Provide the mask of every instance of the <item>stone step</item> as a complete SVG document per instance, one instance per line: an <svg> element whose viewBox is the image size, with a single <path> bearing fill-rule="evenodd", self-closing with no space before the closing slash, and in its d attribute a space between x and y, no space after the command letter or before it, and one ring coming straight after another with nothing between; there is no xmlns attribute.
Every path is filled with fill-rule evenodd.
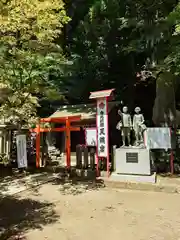
<svg viewBox="0 0 180 240"><path fill-rule="evenodd" d="M157 182L153 184L151 183L142 183L138 182L138 183L133 182L121 181L116 181L112 180L109 178L102 177L98 179L100 179L104 181L105 186L109 188L122 189L137 190L148 191L159 192L170 193L174 193L179 194L180 192L180 185L175 183L167 183L167 181L161 182L157 178Z"/></svg>

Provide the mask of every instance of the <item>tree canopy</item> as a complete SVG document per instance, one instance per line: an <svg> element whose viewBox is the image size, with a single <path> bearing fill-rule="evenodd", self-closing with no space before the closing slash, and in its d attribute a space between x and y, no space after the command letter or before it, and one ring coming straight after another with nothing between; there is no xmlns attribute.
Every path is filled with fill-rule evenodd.
<svg viewBox="0 0 180 240"><path fill-rule="evenodd" d="M167 92L167 96L172 95L176 84L178 85L178 79L173 77L179 75L179 4L177 0L169 1L151 1L139 0L135 2L128 0L123 1L111 0L98 0L91 1L84 12L84 18L81 13L78 22L78 15L74 14L80 10L73 6L70 7L72 15L72 21L69 23L71 27L67 34L67 49L74 64L71 69L71 77L68 78L69 84L69 98L75 98L79 101L88 101L89 91L98 90L112 87L116 89L117 95L117 99L123 99L125 103L129 105L132 111L134 105L141 105L143 109L146 113L147 117L152 118L152 108L155 96L160 99L161 104L154 107L158 108L172 105L173 109L167 109L175 115L174 104L176 103L169 100L171 98L163 98L162 91L169 91L168 88L162 86L158 81L162 81L164 85L174 86L171 89L171 94ZM141 91L137 90L139 82L141 85ZM165 76L166 71L171 80ZM164 77L158 77L162 72ZM150 96L143 94L144 90ZM154 84L154 89L150 85ZM76 24L71 23L75 20ZM157 80L157 87L155 85ZM158 114L161 112L157 110Z"/></svg>
<svg viewBox="0 0 180 240"><path fill-rule="evenodd" d="M176 0L168 0L164 1L154 0L147 1L143 0L94 0L71 1L47 0L5 0L0 2L0 63L1 111L5 117L11 116L15 119L26 122L31 118L35 118L37 107L49 109L50 104L62 100L71 103L87 102L90 91L112 88L116 88L116 98L125 102L133 109L134 105L140 104L150 119L155 96L161 100L155 101L158 114L159 102L168 106L162 100L163 96L162 91L169 91L158 82L172 86L171 95L176 92L179 83L180 65L180 56L179 52L180 46L180 3ZM149 95L147 102L143 99ZM175 105L175 96L172 98Z"/></svg>
<svg viewBox="0 0 180 240"><path fill-rule="evenodd" d="M0 76L1 90L4 94L1 97L1 106L0 110L6 121L10 121L21 124L29 122L36 117L36 110L39 105L39 97L53 95L59 94L56 87L55 81L49 78L50 72L58 73L60 78L62 70L62 66L65 62L65 58L61 49L61 45L57 44L56 40L62 32L64 24L67 24L70 19L66 14L63 1L55 0L47 0L43 1L35 0L12 0L8 1L1 1L0 12L0 32L1 36L0 41Z"/></svg>

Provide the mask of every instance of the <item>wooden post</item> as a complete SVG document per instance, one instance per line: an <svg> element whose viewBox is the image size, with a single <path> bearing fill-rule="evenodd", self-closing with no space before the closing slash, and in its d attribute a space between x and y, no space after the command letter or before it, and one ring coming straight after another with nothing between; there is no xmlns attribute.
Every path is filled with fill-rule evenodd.
<svg viewBox="0 0 180 240"><path fill-rule="evenodd" d="M39 168L40 166L40 124L38 124L36 130L36 167Z"/></svg>
<svg viewBox="0 0 180 240"><path fill-rule="evenodd" d="M171 146L170 155L170 169L172 176L174 173L174 159L173 146ZM173 136L174 138L173 133L172 129L171 128L170 132L171 130L171 142L173 142ZM176 132L175 133L176 135Z"/></svg>
<svg viewBox="0 0 180 240"><path fill-rule="evenodd" d="M70 123L69 119L66 119L66 165L69 170L70 168L70 161L71 147L70 132Z"/></svg>
<svg viewBox="0 0 180 240"><path fill-rule="evenodd" d="M170 168L171 170L170 169L172 176L174 173L174 156L173 151L171 148L170 157Z"/></svg>

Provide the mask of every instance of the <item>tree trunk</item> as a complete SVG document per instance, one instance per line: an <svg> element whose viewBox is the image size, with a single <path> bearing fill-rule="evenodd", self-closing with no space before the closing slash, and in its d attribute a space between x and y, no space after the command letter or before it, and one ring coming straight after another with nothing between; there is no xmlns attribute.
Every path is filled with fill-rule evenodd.
<svg viewBox="0 0 180 240"><path fill-rule="evenodd" d="M153 110L153 121L156 126L166 126L176 128L176 114L175 95L175 78L171 73L167 72L162 72L164 73L160 73L156 81L156 96L154 105Z"/></svg>

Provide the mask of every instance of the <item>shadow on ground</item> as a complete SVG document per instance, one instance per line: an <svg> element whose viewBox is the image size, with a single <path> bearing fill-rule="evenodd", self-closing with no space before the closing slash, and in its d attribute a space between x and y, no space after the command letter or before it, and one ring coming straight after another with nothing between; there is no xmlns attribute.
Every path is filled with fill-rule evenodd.
<svg viewBox="0 0 180 240"><path fill-rule="evenodd" d="M18 171L18 169L7 169L9 168L0 169L0 193L4 195L11 195L15 196L17 190L17 194L22 191L29 190L34 191L37 195L38 191L38 188L40 188L42 184L48 183L54 185L59 185L61 190L63 189L66 190L71 186L77 189L79 187L89 190L97 189L105 187L103 180L96 178L96 174L95 170L90 172L89 176L84 176L85 170L82 170L83 175L81 173L79 177L76 173L76 169L75 168L70 171L66 171L66 169L62 167L52 168L44 168L38 169L34 168L28 169L24 172ZM8 189L15 188L15 191L13 192Z"/></svg>
<svg viewBox="0 0 180 240"><path fill-rule="evenodd" d="M63 178L60 176L56 178L51 184L60 186L59 187L59 191L64 195L76 195L84 193L87 191L91 191L95 190L97 191L100 189L105 187L104 181L100 179L85 179L77 177L73 177Z"/></svg>
<svg viewBox="0 0 180 240"><path fill-rule="evenodd" d="M48 183L54 185L58 185L61 192L65 194L73 194L73 195L77 194L82 193L86 190L97 190L100 188L104 187L104 181L96 179L95 171L90 173L88 177L81 176L77 176L75 168L68 172L62 166L57 168L49 168L33 169L29 169L25 172L19 172L17 169L12 171L12 169L5 169L4 171L0 170L0 190L3 195L14 195L14 196L18 193L26 190L30 190L36 194L38 194L38 190L43 184Z"/></svg>
<svg viewBox="0 0 180 240"><path fill-rule="evenodd" d="M35 201L30 199L20 199L10 196L0 196L0 240L26 239L23 237L23 233L31 229L41 229L45 225L53 223L60 219L60 216L56 214L53 203Z"/></svg>
<svg viewBox="0 0 180 240"><path fill-rule="evenodd" d="M67 194L76 195L82 193L86 191L95 190L104 187L104 182L93 177L89 179L79 178L73 174L65 171L62 167L61 169L42 169L37 171L36 169L31 169L25 172L21 172L5 169L0 171L0 240L26 239L23 236L25 232L31 229L39 229L43 228L43 225L50 224L59 220L60 216L56 214L53 204L48 202L41 202L33 200L29 198L25 199L18 197L20 192L28 190L28 194L34 193L39 196L40 192L40 189L43 184L47 183L51 185L57 185L60 192L60 194ZM13 187L18 192L14 192L16 193L10 191Z"/></svg>

